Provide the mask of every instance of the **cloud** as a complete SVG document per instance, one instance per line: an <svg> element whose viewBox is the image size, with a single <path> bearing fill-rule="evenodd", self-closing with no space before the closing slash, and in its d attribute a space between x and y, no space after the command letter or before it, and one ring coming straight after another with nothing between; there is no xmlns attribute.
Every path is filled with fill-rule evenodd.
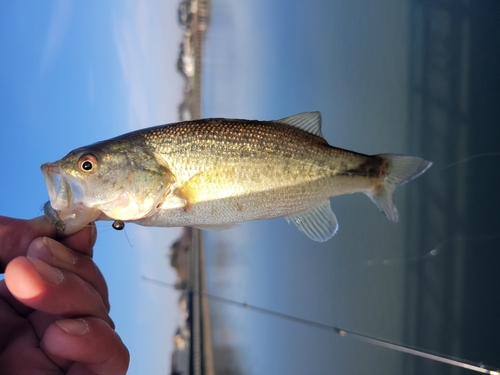
<svg viewBox="0 0 500 375"><path fill-rule="evenodd" d="M49 70L53 63L63 44L64 40L71 18L74 5L74 0L60 0L54 2L51 17L45 42L42 54L41 67L41 73L44 74Z"/></svg>

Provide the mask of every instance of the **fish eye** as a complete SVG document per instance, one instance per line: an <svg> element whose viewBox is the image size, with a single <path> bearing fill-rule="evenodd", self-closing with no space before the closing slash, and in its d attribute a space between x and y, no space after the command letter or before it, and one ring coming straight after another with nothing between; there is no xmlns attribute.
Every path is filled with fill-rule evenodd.
<svg viewBox="0 0 500 375"><path fill-rule="evenodd" d="M78 167L81 172L87 173L94 172L97 168L98 164L97 159L94 155L90 154L88 154L81 157L78 162Z"/></svg>

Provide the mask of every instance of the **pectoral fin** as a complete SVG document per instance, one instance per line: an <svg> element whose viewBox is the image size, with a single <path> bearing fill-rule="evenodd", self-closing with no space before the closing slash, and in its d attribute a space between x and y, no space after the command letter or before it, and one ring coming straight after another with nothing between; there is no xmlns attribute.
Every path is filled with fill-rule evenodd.
<svg viewBox="0 0 500 375"><path fill-rule="evenodd" d="M233 166L218 166L217 168L213 168L199 173L193 176L187 181L173 190L173 194L185 202L184 209L187 211L199 202L216 201L227 198L237 196L245 191L245 184L242 180L244 176L243 171L239 171ZM239 181L237 184L233 181Z"/></svg>
<svg viewBox="0 0 500 375"><path fill-rule="evenodd" d="M180 187L174 189L173 194L185 202L184 210L187 211L197 202L202 191L203 186L207 187L207 176L210 176L210 171L206 171L201 173L200 173L193 176L185 183Z"/></svg>
<svg viewBox="0 0 500 375"><path fill-rule="evenodd" d="M331 209L329 199L318 206L285 218L289 222L293 222L299 230L315 241L322 242L326 241L332 237L336 232L338 228L338 224L335 216Z"/></svg>

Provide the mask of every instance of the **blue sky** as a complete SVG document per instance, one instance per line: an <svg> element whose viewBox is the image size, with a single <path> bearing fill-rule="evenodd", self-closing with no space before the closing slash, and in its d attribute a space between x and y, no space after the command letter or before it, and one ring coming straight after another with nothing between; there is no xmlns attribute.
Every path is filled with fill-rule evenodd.
<svg viewBox="0 0 500 375"><path fill-rule="evenodd" d="M0 120L2 124L0 132L1 155L6 161L0 191L0 215L28 218L42 214L40 208L47 199L47 193L39 167L44 162L57 160L73 149L138 128L177 121L177 107L181 100L183 82L175 67L182 30L177 24L177 1L129 1L81 2L65 0L61 1L2 1L0 15L0 46L3 56L0 62ZM142 276L173 282L176 278L168 265L168 248L179 233L178 229L150 229L127 226L126 233L111 230L108 222L99 226L99 239L95 249L95 259L107 279L110 289L113 318L119 332L132 354L131 373L168 373L174 329L177 323L177 294L171 290L140 281Z"/></svg>

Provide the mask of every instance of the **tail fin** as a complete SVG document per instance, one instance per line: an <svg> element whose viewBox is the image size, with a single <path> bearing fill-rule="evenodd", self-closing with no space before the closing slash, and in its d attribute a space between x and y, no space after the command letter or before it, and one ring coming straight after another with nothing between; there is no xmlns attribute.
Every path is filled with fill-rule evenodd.
<svg viewBox="0 0 500 375"><path fill-rule="evenodd" d="M391 154L380 154L375 156L381 157L389 161L389 172L382 184L367 194L380 210L385 213L389 220L396 223L398 220L398 212L392 201L392 195L396 187L409 181L417 177L426 171L432 164L432 162L416 157L406 156Z"/></svg>

